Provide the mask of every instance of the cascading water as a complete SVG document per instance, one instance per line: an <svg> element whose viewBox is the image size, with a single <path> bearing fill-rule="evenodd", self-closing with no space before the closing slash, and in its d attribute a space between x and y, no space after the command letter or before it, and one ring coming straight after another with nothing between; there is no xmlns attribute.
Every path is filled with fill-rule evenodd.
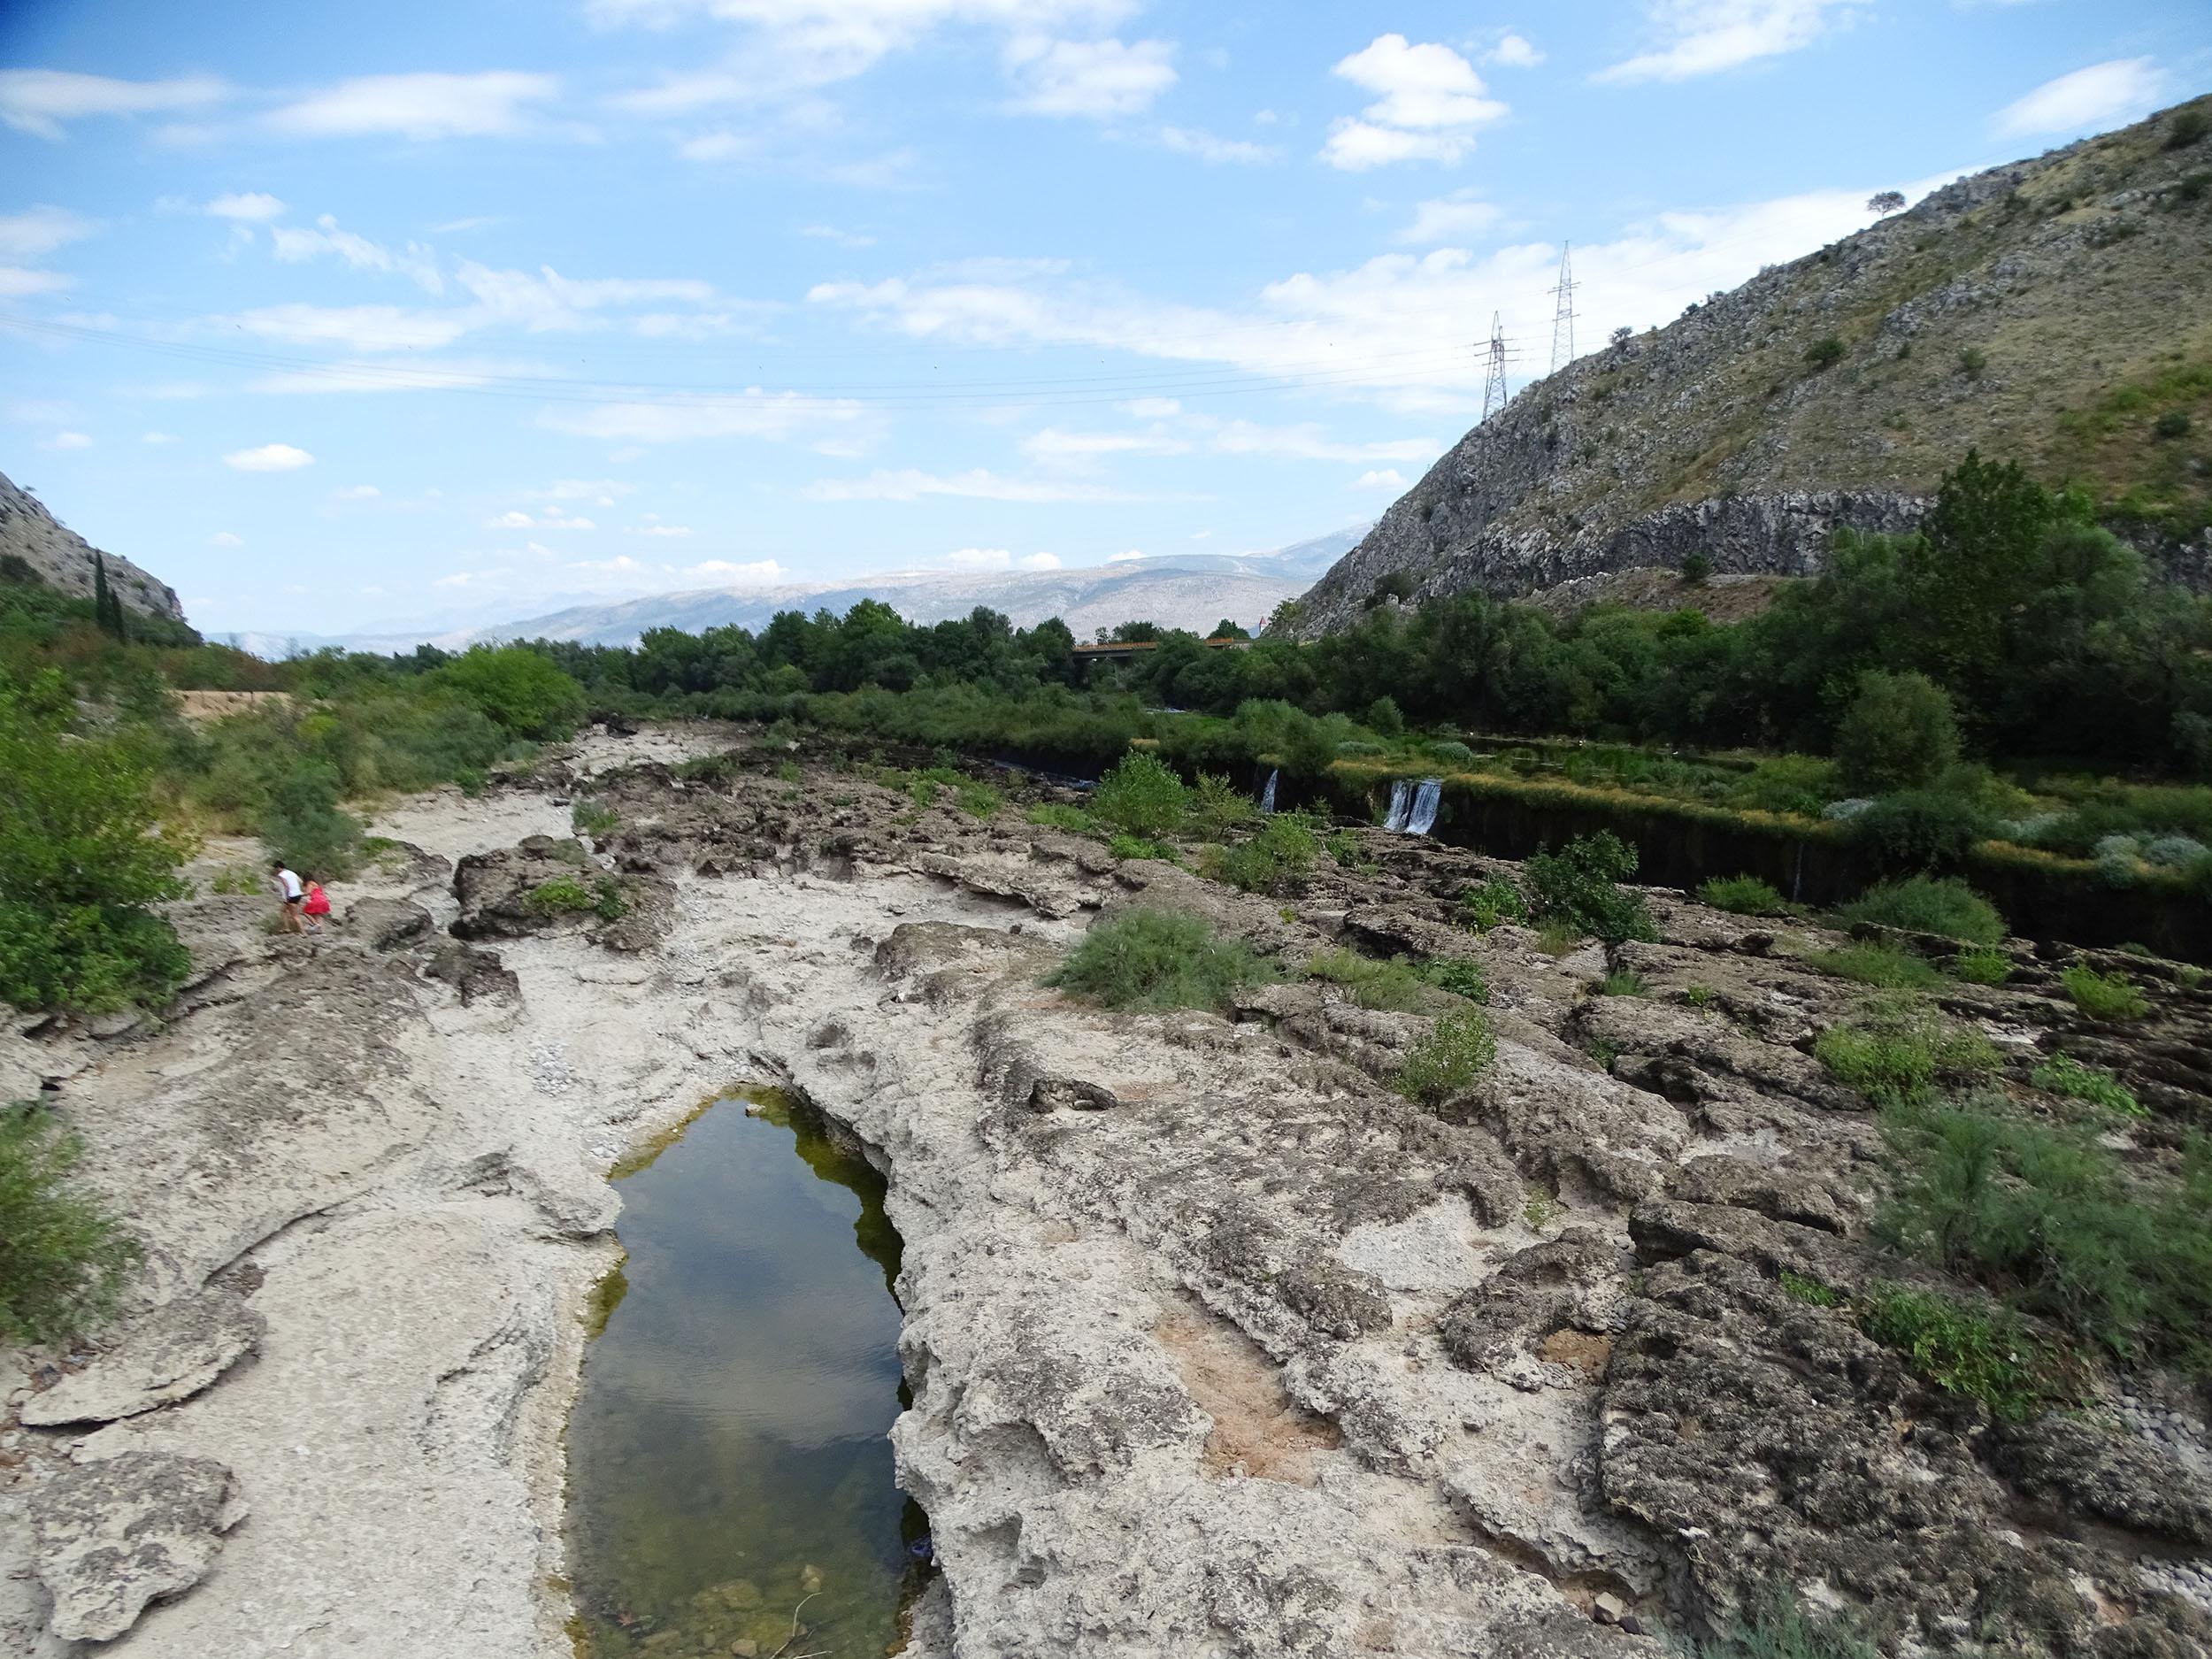
<svg viewBox="0 0 2212 1659"><path fill-rule="evenodd" d="M1440 802L1440 780L1431 779L1421 781L1415 795L1409 815L1404 826L1408 833L1416 835L1426 835L1433 826Z"/></svg>
<svg viewBox="0 0 2212 1659"><path fill-rule="evenodd" d="M1411 799L1411 788L1408 780L1399 780L1393 782L1390 803L1383 827L1387 831L1396 833L1406 830Z"/></svg>
<svg viewBox="0 0 2212 1659"><path fill-rule="evenodd" d="M1279 770L1271 770L1266 781L1260 800L1260 809L1264 813L1272 814L1276 810L1277 789L1279 774Z"/></svg>

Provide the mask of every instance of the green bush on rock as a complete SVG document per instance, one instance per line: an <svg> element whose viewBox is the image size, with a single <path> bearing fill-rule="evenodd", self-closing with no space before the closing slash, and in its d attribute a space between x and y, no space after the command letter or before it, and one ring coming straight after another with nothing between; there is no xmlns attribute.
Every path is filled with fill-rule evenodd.
<svg viewBox="0 0 2212 1659"><path fill-rule="evenodd" d="M1153 910L1135 910L1094 926L1045 983L1113 1009L1191 1008L1221 1011L1239 987L1279 979L1277 967L1239 941L1219 940L1200 918Z"/></svg>
<svg viewBox="0 0 2212 1659"><path fill-rule="evenodd" d="M1609 830L1571 840L1557 852L1540 851L1526 860L1525 870L1535 897L1534 911L1540 919L1565 926L1611 945L1656 939L1655 929L1642 895L1623 890L1617 884L1635 873L1639 860L1635 849Z"/></svg>
<svg viewBox="0 0 2212 1659"><path fill-rule="evenodd" d="M1400 1092L1423 1104L1438 1105L1471 1086L1494 1062L1497 1043L1487 1019L1480 1010L1471 1008L1439 1018L1433 1029L1410 1049L1396 1079Z"/></svg>
<svg viewBox="0 0 2212 1659"><path fill-rule="evenodd" d="M2005 919L1987 900L1957 878L1936 878L1922 874L1878 885L1838 910L1840 919L1948 937L1985 947L2000 944L2007 933Z"/></svg>
<svg viewBox="0 0 2212 1659"><path fill-rule="evenodd" d="M138 1246L93 1198L73 1186L71 1177L81 1156L80 1143L35 1105L0 1106L0 1343L60 1341L111 1311L125 1273L140 1258Z"/></svg>

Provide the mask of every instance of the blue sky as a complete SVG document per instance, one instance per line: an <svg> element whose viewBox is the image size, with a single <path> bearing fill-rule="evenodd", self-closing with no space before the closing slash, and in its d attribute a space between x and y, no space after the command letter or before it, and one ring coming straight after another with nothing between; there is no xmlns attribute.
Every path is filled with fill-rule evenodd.
<svg viewBox="0 0 2212 1659"><path fill-rule="evenodd" d="M78 530L172 580L203 628L347 632L389 618L527 616L568 596L1270 548L1375 515L1476 419L1491 314L1502 313L1516 386L1548 370L1560 245L1572 242L1583 350L1866 223L1865 197L2047 148L2212 86L2212 9L2193 0L1616 0L1616 4L1210 6L1123 0L503 0L301 8L282 24L234 5L19 0L0 11L0 466Z"/></svg>

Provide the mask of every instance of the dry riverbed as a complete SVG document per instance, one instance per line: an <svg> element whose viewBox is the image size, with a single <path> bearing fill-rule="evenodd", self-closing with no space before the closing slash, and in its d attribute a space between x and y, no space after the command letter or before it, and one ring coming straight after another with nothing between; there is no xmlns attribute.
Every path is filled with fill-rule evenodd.
<svg viewBox="0 0 2212 1659"><path fill-rule="evenodd" d="M51 1659L96 1638L121 1655L566 1655L563 1440L593 1286L616 1260L611 1164L739 1081L795 1087L890 1177L887 1210L903 1237L902 1362L915 1401L893 1431L902 1481L927 1509L942 1575L913 1614L912 1655L1658 1655L1661 1633L1731 1613L1767 1585L1874 1608L1912 1647L1979 1640L1973 1620L2029 1619L2055 1654L2192 1655L2212 1633L2212 1516L2200 1397L2154 1377L2078 1418L2006 1429L1936 1395L1836 1310L1782 1294L1781 1271L1851 1293L1893 1271L1863 1241L1878 1146L1870 1115L1802 1051L1851 988L1802 970L1773 928L1661 898L1662 943L1625 949L1649 995L1593 998L1603 954L1546 955L1525 930L1453 930L1449 898L1494 866L1473 855L1363 832L1369 872L1325 871L1294 902L1251 898L1001 815L986 824L811 763L795 782L760 764L686 783L668 768L710 740L666 730L580 744L518 786L407 802L373 827L405 847L335 895L343 926L307 941L267 936L265 900L206 895L178 908L202 976L165 1021L0 1035L0 1087L48 1096L89 1144L88 1172L148 1240L150 1263L127 1318L82 1353L0 1356L0 1649ZM1363 1010L1313 982L1258 987L1229 1018L1100 1013L1039 985L1096 916L1145 903L1192 912L1294 962L1326 945L1479 956L1494 986L1500 1059L1480 1091L1429 1112L1381 1086L1427 1020ZM2005 988L1960 987L1960 1013L2020 1056L2067 1025L2049 972L2026 953ZM2197 1095L2208 1000L2177 986L2160 993L2166 1108ZM565 870L621 894L620 918L539 915L520 896ZM571 802L591 794L621 821L588 850L568 838Z"/></svg>

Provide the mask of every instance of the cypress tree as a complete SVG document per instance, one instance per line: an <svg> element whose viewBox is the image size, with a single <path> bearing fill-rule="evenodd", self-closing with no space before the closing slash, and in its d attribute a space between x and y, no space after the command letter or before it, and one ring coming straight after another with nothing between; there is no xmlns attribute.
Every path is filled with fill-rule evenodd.
<svg viewBox="0 0 2212 1659"><path fill-rule="evenodd" d="M95 625L104 631L110 631L110 610L111 595L105 572L104 557L96 550L95 558Z"/></svg>

